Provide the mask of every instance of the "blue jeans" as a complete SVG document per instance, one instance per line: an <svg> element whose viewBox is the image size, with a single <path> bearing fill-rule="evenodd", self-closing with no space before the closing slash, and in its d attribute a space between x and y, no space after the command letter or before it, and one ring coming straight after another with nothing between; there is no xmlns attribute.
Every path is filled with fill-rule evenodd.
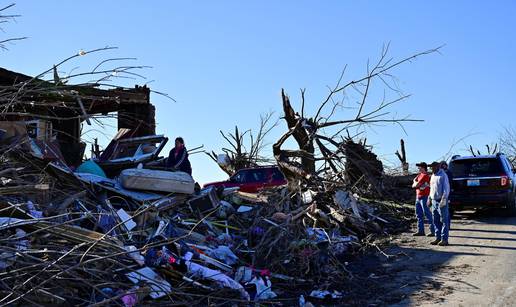
<svg viewBox="0 0 516 307"><path fill-rule="evenodd" d="M450 223L448 203L442 208L439 206L439 202L435 201L432 201L433 218L435 227L436 228L435 235L437 240L443 240L448 241Z"/></svg>
<svg viewBox="0 0 516 307"><path fill-rule="evenodd" d="M428 196L424 196L416 200L415 205L415 209L416 215L418 222L418 232L420 233L424 233L424 223L425 217L430 225L429 229L432 234L435 233L435 229L434 225L431 211L429 207L427 206Z"/></svg>

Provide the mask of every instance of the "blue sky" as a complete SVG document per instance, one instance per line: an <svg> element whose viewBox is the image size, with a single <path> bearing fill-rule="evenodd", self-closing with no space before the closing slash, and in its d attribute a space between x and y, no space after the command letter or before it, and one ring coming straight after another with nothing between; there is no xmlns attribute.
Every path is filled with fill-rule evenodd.
<svg viewBox="0 0 516 307"><path fill-rule="evenodd" d="M222 1L35 1L19 0L11 12L23 15L4 28L5 34L28 36L27 40L9 46L9 51L1 53L1 66L28 74L37 74L62 59L79 51L107 46L118 46L118 50L106 53L100 57L137 57L136 63L154 67L143 72L147 80L122 80L123 85L132 86L154 80L150 85L153 89L165 92L175 98L177 103L155 94L151 99L157 108L158 132L172 137L183 136L190 148L200 145L217 152L225 144L217 131L231 131L236 124L243 129L256 128L260 114L272 110L279 116L281 109L280 90L285 88L294 103L299 102L299 88L306 88L307 109L312 112L327 93L327 86L335 83L344 65L348 65L345 81L364 75L368 59L376 59L385 43L390 42L390 57L399 58L445 44L440 54L425 56L394 71L404 92L413 95L408 100L390 109L398 114L426 120L422 123L409 123L405 125L408 135L396 125L366 129L368 141L382 158L395 163L400 138L406 139L408 158L411 162L435 160L447 153L451 145L464 136L472 135L455 147L454 153L459 153L469 144L479 147L495 142L503 126L514 124L516 117L514 93L516 58L516 1ZM199 154L191 157L195 178L201 183L226 177L206 155ZM79 66L83 69L92 68L100 58L93 56L69 64L64 70ZM268 138L272 143L286 130L282 121ZM336 118L345 118L347 113L343 110ZM113 134L112 129L107 129L106 134Z"/></svg>

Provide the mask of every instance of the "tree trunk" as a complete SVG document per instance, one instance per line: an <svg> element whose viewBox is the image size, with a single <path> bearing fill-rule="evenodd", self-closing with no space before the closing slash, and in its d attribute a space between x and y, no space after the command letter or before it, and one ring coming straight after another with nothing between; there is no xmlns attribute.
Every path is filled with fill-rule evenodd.
<svg viewBox="0 0 516 307"><path fill-rule="evenodd" d="M300 149L312 155L312 158L304 157L301 158L301 163L304 169L307 173L311 174L315 173L315 159L313 159L313 155L315 151L313 140L309 136L305 128L301 125L296 126L298 120L297 115L292 107L288 96L285 94L282 88L282 94L283 108L285 117L284 118L287 123L289 129L294 129L292 135L296 141Z"/></svg>

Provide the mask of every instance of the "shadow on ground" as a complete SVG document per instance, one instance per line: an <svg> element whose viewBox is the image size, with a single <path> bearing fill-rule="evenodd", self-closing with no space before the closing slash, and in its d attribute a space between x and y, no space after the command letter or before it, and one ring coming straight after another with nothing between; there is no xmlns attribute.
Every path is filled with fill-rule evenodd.
<svg viewBox="0 0 516 307"><path fill-rule="evenodd" d="M392 247L385 251L392 257L388 258L382 255L371 255L367 256L355 266L350 267L355 277L355 282L350 292L353 299L343 303L358 306L381 306L397 304L410 296L420 296L424 300L438 300L433 293L424 293L429 290L440 290L443 294L450 293L454 290L443 288L443 281L435 276L440 270L456 271L457 276L470 269L466 266L454 268L446 265L452 258L461 255L483 255L479 253L462 253L443 251L438 251L422 248ZM478 290L472 285L463 285L473 291Z"/></svg>
<svg viewBox="0 0 516 307"><path fill-rule="evenodd" d="M453 238L512 241L516 240L509 235L516 235L516 231L508 231L471 228L467 226L474 223L477 228L481 223L500 225L512 225L513 222L503 210L489 210L491 211L463 212L457 214L452 222L451 241L452 246L460 247L461 252L451 251L450 248L436 249L426 245L432 238L416 240L408 234L403 234L394 240L394 245L383 251L390 256L388 258L380 253L367 255L361 260L348 266L354 276L353 282L350 286L348 299L341 304L356 306L409 306L409 300L430 303L445 303L445 296L456 290L468 293L479 293L479 289L473 285L462 281L461 277L475 269L466 263L456 266L450 265L450 260L458 256L489 256L489 249L507 249L516 250L516 248L507 246L492 246L486 240L486 244L468 244L453 242ZM488 236L488 232L507 233L508 237L492 239ZM453 283L444 283L451 280Z"/></svg>

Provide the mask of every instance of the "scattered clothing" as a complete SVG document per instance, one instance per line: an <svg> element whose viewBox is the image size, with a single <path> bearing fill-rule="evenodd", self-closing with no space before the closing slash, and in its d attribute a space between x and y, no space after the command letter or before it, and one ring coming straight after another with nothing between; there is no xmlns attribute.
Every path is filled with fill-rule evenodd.
<svg viewBox="0 0 516 307"><path fill-rule="evenodd" d="M127 294L121 297L122 302L123 302L125 307L132 307L136 306L137 302L137 295L134 293L129 293L131 294Z"/></svg>

